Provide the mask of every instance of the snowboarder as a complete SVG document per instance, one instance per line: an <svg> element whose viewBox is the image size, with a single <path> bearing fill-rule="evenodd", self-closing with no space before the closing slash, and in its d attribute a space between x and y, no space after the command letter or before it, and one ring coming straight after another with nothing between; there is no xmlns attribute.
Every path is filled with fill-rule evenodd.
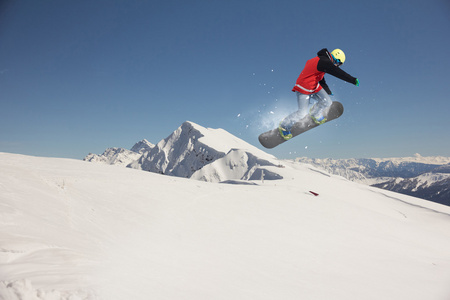
<svg viewBox="0 0 450 300"><path fill-rule="evenodd" d="M331 53L325 48L317 52L317 56L307 61L304 68L298 78L292 91L296 93L298 104L298 110L294 112L281 121L279 125L279 131L281 136L286 140L292 139L291 128L295 123L305 117L309 113L314 122L320 125L327 121L322 112L333 103L329 95L333 95L324 78L325 72L338 78L353 84L359 87L359 80L339 68L344 63L346 58L344 52L339 49L334 49ZM311 98L318 102L308 111L309 103Z"/></svg>

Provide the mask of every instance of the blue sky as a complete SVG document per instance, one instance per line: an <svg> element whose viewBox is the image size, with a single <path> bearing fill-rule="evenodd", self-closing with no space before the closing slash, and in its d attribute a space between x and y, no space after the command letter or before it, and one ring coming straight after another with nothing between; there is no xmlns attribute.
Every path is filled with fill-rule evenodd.
<svg viewBox="0 0 450 300"><path fill-rule="evenodd" d="M99 153L109 147L131 148L134 143L144 138L155 144L166 137L186 120L211 128L222 128L260 148L257 136L296 108L295 94L291 90L307 59L314 57L320 48L341 48L348 55L343 69L361 81L359 88L328 75L325 77L334 94L334 99L344 103L345 111L341 118L302 135L268 152L280 158L294 158L298 156L344 158L411 156L416 153L426 156L450 156L450 113L449 55L450 5L447 0L355 1L229 1L117 1L6 0L0 3L0 151L43 156L82 158L90 152Z"/></svg>

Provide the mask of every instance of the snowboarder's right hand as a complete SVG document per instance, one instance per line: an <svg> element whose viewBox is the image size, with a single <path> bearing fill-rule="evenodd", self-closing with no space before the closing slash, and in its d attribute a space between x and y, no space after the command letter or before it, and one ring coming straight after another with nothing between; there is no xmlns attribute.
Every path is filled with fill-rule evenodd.
<svg viewBox="0 0 450 300"><path fill-rule="evenodd" d="M360 83L358 79L357 78L355 84L358 88L360 84Z"/></svg>

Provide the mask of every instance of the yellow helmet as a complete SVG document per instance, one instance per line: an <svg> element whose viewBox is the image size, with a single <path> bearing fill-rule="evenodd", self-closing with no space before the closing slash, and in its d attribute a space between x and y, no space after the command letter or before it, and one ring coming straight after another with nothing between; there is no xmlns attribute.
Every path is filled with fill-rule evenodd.
<svg viewBox="0 0 450 300"><path fill-rule="evenodd" d="M342 50L338 49L336 49L332 51L331 54L336 61L337 59L337 62L342 64L344 63L346 58L345 54Z"/></svg>

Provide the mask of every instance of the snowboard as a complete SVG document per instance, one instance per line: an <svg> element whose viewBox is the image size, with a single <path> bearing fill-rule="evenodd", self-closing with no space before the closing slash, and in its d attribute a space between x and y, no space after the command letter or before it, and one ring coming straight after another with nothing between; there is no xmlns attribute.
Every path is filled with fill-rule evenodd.
<svg viewBox="0 0 450 300"><path fill-rule="evenodd" d="M271 149L287 141L281 136L278 128L277 128L261 134L258 139L263 147ZM313 128L319 126L319 124L315 123L311 116L307 115L302 119L295 123L291 129L292 138ZM331 106L327 108L324 112L324 116L327 120L324 124L336 119L342 115L344 110L343 105L339 102L333 101Z"/></svg>

